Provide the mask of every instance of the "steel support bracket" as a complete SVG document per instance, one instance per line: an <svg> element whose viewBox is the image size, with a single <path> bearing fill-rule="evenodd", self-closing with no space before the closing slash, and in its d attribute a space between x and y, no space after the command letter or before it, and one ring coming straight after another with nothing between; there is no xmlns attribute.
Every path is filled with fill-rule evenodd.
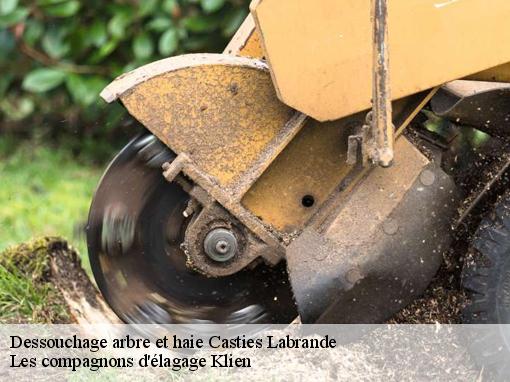
<svg viewBox="0 0 510 382"><path fill-rule="evenodd" d="M363 165L366 166L369 161L382 167L388 167L392 165L394 156L394 126L392 122L392 114L391 91L389 71L388 26L388 15L387 0L372 0L373 38L373 84L372 111L367 114L366 124L361 127L358 134L349 137L347 162L354 165L358 160L360 151Z"/></svg>

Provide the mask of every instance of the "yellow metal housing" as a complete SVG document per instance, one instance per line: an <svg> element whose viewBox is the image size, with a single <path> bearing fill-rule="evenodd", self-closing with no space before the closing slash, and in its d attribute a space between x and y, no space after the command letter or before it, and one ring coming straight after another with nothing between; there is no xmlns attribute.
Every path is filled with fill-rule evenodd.
<svg viewBox="0 0 510 382"><path fill-rule="evenodd" d="M252 10L279 97L286 104L320 121L335 120L367 109L371 106L372 90L372 26L370 14L370 0L257 0L252 3ZM393 0L389 2L389 39L391 82L393 99L398 99L441 84L510 62L510 50L505 45L510 39L510 2L505 0Z"/></svg>

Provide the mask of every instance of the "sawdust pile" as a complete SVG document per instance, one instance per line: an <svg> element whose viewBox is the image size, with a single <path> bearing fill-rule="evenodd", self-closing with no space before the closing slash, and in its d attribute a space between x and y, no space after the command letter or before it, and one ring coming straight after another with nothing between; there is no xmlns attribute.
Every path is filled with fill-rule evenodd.
<svg viewBox="0 0 510 382"><path fill-rule="evenodd" d="M416 299L415 301L395 315L388 323L395 324L432 324L436 323L447 324L458 324L462 323L462 311L468 301L467 296L461 286L461 282L462 262L463 254L458 252L466 250L453 247L451 250L444 255L444 259L440 269L428 288L421 298Z"/></svg>

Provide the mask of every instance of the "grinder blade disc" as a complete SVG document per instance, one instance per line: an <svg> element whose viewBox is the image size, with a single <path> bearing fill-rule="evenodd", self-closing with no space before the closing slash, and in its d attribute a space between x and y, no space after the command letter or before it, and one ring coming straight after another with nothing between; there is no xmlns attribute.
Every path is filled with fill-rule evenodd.
<svg viewBox="0 0 510 382"><path fill-rule="evenodd" d="M124 322L138 324L215 323L241 324L246 323L289 323L297 316L293 297L284 261L274 267L261 263L252 269L241 271L231 276L218 278L211 278L189 269L186 265L186 257L180 247L187 224L183 212L190 197L176 184L167 182L162 175L161 165L176 156L151 134L143 134L130 142L112 161L101 180L91 206L87 230L87 238L90 261L97 284L109 305Z"/></svg>

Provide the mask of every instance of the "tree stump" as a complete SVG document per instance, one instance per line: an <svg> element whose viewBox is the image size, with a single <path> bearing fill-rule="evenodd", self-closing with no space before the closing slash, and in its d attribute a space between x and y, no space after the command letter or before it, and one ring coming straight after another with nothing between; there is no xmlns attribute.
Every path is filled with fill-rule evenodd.
<svg viewBox="0 0 510 382"><path fill-rule="evenodd" d="M9 248L0 254L0 265L13 281L19 283L18 294L8 301L11 315L0 316L0 321L11 323L72 323L81 325L100 324L121 324L120 320L108 306L87 274L82 267L77 253L64 239L52 237L46 237ZM30 290L37 298L38 303L23 304L30 297L25 290ZM10 291L4 291L3 295L11 295Z"/></svg>

